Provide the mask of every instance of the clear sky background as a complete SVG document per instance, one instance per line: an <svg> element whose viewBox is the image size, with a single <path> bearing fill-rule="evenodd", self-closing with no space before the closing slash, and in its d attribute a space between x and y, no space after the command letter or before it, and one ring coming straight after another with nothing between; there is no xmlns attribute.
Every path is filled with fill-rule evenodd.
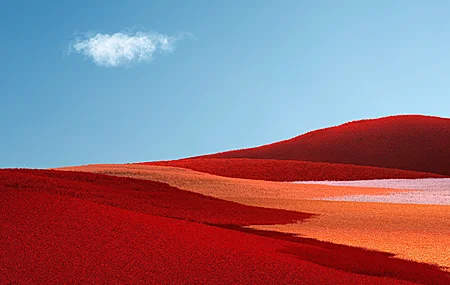
<svg viewBox="0 0 450 285"><path fill-rule="evenodd" d="M450 1L375 0L371 1L286 1L224 1L143 1L46 1L0 0L0 167L52 167L93 163L115 163L172 159L264 144L292 137L311 130L358 119L410 113L450 117ZM165 54L155 53L152 61L119 66L101 66L85 55L68 51L76 35L95 34L111 35L125 30L147 32L151 31L170 36L186 35L174 44L175 50Z"/></svg>

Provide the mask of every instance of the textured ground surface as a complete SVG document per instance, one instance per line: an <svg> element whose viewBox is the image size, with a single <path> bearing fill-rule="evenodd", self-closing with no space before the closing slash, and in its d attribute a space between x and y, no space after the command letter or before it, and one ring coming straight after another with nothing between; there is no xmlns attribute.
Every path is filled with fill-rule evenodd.
<svg viewBox="0 0 450 285"><path fill-rule="evenodd" d="M92 165L60 168L63 170L68 170L81 171L120 176L163 182L182 189L229 200L242 197L253 198L257 197L260 198L303 199L310 199L352 195L357 194L375 194L379 195L405 191L385 188L361 187L350 187L344 186L340 187L323 185L307 185L292 183L275 182L223 177L176 167L130 164L125 165L117 164L103 165Z"/></svg>
<svg viewBox="0 0 450 285"><path fill-rule="evenodd" d="M155 165L180 167L211 174L229 177L273 181L304 181L313 180L317 181L326 180L353 180L374 179L397 178L436 178L445 176L436 174L387 168L342 164L317 162L286 160L262 159L236 158L209 158L207 159L198 158L194 159L185 159L168 161L141 163L145 165Z"/></svg>
<svg viewBox="0 0 450 285"><path fill-rule="evenodd" d="M18 170L0 170L0 177L0 258L0 284L70 284L89 283L105 284L346 284L413 284L449 284L450 275L432 266L392 258L387 254L365 251L360 249L268 232L260 232L242 229L238 224L261 223L284 223L294 219L302 220L310 216L304 213L256 208L219 200L180 190L161 183L78 172ZM224 225L220 227L211 225L211 221ZM225 212L227 208L237 213Z"/></svg>
<svg viewBox="0 0 450 285"><path fill-rule="evenodd" d="M426 178L424 179L392 179L372 180L348 181L298 182L305 184L314 184L338 186L376 187L395 189L412 190L409 192L395 193L391 193L387 195L355 195L335 197L323 198L327 200L346 201L373 202L393 203L426 204L450 205L450 178Z"/></svg>
<svg viewBox="0 0 450 285"><path fill-rule="evenodd" d="M369 203L326 201L295 201L291 199L242 199L237 201L251 205L257 205L265 207L273 207L281 209L296 209L321 214L317 217L309 220L302 224L296 224L273 226L258 226L254 228L301 234L300 235L326 241L395 253L398 257L441 265L450 268L450 241L449 237L450 229L450 207L441 205L418 205L379 203Z"/></svg>
<svg viewBox="0 0 450 285"><path fill-rule="evenodd" d="M255 227L261 229L266 229L296 233L304 236L332 242L391 252L408 259L438 264L442 266L450 266L450 243L448 239L450 215L450 207L435 205L409 205L374 203L360 203L329 201L311 201L305 199L310 199L337 196L350 192L357 194L386 194L386 191L405 191L381 188L345 187L335 187L323 185L308 185L289 183L281 183L228 178L205 174L179 168L135 165L94 165L85 167L69 168L79 170L106 173L113 175L138 177L144 179L163 181L183 189L250 205L307 212L319 215L300 224L296 224ZM300 188L290 187L293 185L302 187Z"/></svg>
<svg viewBox="0 0 450 285"><path fill-rule="evenodd" d="M428 190L432 191L437 190L446 189L450 187L450 178L442 178L438 179L434 178L423 178L419 179L374 179L370 180L348 181L305 181L297 182L295 183L312 184L316 184L338 186L350 186L363 187L386 188L400 189L417 190Z"/></svg>

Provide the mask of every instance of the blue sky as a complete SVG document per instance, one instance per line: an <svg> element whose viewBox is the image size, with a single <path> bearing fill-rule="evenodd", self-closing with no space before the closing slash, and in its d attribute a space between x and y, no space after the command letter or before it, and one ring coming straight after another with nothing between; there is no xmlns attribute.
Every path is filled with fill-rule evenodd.
<svg viewBox="0 0 450 285"><path fill-rule="evenodd" d="M194 1L41 1L1 0L0 5L1 59L0 72L0 167L52 167L93 163L116 163L170 159L264 144L292 137L313 129L339 124L352 120L397 114L414 113L450 117L450 1L286 1ZM110 39L117 33L135 39L137 34L144 35L150 46L137 45L139 52L146 51L146 57L136 53L132 59L121 57L118 65L109 49L95 49L90 44L97 34ZM171 50L163 49L156 39L169 39ZM83 43L82 48L74 49L75 43Z"/></svg>

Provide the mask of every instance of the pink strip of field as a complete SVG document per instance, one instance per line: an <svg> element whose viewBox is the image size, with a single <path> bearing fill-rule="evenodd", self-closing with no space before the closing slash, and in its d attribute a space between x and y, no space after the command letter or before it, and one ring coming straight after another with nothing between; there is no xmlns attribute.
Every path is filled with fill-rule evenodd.
<svg viewBox="0 0 450 285"><path fill-rule="evenodd" d="M323 181L295 182L299 184L316 184L334 186L344 186L384 188L393 189L412 190L405 192L397 192L381 195L365 195L352 195L336 197L329 197L323 198L323 200L340 201L369 202L395 203L412 204L425 204L450 205L450 178L427 178L425 179L392 179L370 180L348 181Z"/></svg>

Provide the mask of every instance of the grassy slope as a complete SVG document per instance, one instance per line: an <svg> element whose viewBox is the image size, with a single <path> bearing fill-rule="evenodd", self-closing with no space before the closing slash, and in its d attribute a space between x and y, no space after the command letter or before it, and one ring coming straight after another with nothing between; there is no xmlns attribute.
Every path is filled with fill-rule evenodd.
<svg viewBox="0 0 450 285"><path fill-rule="evenodd" d="M383 179L392 178L441 178L445 176L436 174L387 168L342 164L285 160L263 159L233 158L197 158L193 159L185 159L170 161L150 162L142 164L147 165L155 165L181 167L211 174L229 177L261 180L272 181L303 181L344 180Z"/></svg>
<svg viewBox="0 0 450 285"><path fill-rule="evenodd" d="M241 224L265 222L285 222L290 220L307 218L308 214L249 207L183 191L161 183L85 173L49 171L15 170L0 170L0 220L2 227L0 238L0 282L35 283L77 283L81 282L142 283L150 284L165 283L183 284L190 283L206 283L213 284L236 283L246 284L263 283L332 284L409 284L405 280L426 284L448 284L449 275L432 266L390 258L390 255L282 235L254 232L236 227ZM226 224L232 230L204 224L204 222ZM218 210L233 209L240 216L230 213L213 213ZM175 215L176 219L164 217L168 214ZM376 276L392 277L397 279L380 278Z"/></svg>
<svg viewBox="0 0 450 285"><path fill-rule="evenodd" d="M187 169L171 167L128 164L126 165L92 165L66 168L70 170L74 170L160 181L186 190L248 205L314 213L319 215L302 223L257 227L284 232L298 233L303 236L343 244L390 252L407 259L450 267L450 245L448 239L448 222L450 218L450 207L435 205L410 205L379 203L360 203L320 201L305 200L309 199L360 194L385 194L396 190L380 188L346 187L341 187L322 185L307 185L222 177L194 171Z"/></svg>

